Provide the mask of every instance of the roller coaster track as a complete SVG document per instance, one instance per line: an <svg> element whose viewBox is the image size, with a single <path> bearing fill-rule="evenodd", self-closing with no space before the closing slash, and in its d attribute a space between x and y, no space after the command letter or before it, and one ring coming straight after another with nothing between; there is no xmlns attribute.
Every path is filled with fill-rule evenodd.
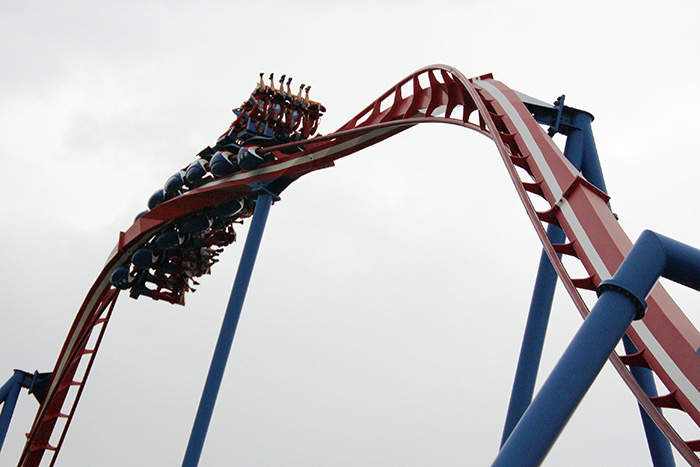
<svg viewBox="0 0 700 467"><path fill-rule="evenodd" d="M611 278L633 245L607 206L608 196L590 183L571 165L524 105L516 93L489 75L467 80L457 69L436 64L419 70L398 83L334 133L302 141L264 148L258 152L272 159L257 169L220 178L159 205L138 219L127 231L120 234L119 241L81 306L57 360L49 387L35 419L19 462L21 467L38 466L47 450L51 452L51 466L55 463L119 292L108 281L116 267L126 264L133 252L176 221L192 213L253 194L262 189L278 194L299 177L315 170L333 166L335 160L377 143L420 123L435 122L455 124L479 132L493 140L545 250L575 306L584 318L590 312L579 290L595 290L602 281ZM639 351L633 355L610 355L611 362L646 412L689 464L699 466L700 461L694 452L700 451L700 440L684 440L658 409L662 407L681 409L700 426L700 334L662 287L658 283L648 298L648 310L644 319L633 323L627 333ZM650 368L669 390L667 395L649 398L628 370L628 365ZM586 270L587 277L572 278L560 259L559 253L577 258ZM544 227L555 223L565 231L568 243L551 244ZM536 198L544 199L549 208L537 212L532 201ZM57 437L58 441L54 447L48 443Z"/></svg>

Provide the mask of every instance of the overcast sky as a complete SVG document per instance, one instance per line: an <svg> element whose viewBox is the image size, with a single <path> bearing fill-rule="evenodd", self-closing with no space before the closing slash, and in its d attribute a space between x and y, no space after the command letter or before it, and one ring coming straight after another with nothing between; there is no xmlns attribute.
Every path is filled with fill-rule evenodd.
<svg viewBox="0 0 700 467"><path fill-rule="evenodd" d="M614 209L632 240L646 227L691 245L700 246L697 224L698 124L698 9L697 2L597 2L567 6L560 2L436 1L272 2L4 1L0 10L0 154L4 175L0 193L2 267L1 271L0 380L9 379L13 369L51 371L75 314L118 238L156 189L229 126L233 109L247 98L262 70L312 85L311 97L327 106L319 132L336 130L405 75L434 62L452 65L469 77L491 72L508 86L549 102L565 92L566 104L593 112L595 136ZM494 146L487 139L461 128L431 124L415 128L291 184L272 208L200 466L489 465L497 451L541 247ZM62 466L180 465L242 248L247 225L183 307L121 296L57 465ZM651 465L634 398L608 364L548 457L544 465ZM581 322L567 295L558 291L541 371L547 375ZM23 391L0 460L0 465L15 465L38 406ZM700 322L696 295L674 287L673 292L694 322ZM699 429L674 413L690 440L700 438Z"/></svg>

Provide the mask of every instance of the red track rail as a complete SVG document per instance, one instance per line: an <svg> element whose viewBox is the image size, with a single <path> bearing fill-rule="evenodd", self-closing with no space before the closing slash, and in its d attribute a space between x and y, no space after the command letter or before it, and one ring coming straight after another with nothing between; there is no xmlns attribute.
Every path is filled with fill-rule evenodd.
<svg viewBox="0 0 700 467"><path fill-rule="evenodd" d="M250 194L256 186L274 180L285 180L284 186L309 172L334 165L335 160L377 143L419 123L436 122L455 124L477 131L493 140L547 254L579 312L585 317L589 311L578 289L595 289L600 282L612 276L632 245L606 205L608 198L584 179L571 165L530 114L514 92L490 76L468 80L454 68L437 65L422 69L400 81L336 132L309 140L267 148L259 152L273 155L275 160L254 171L237 173L217 180L162 204L140 218L125 232L87 296L77 315L57 361L46 396L37 414L19 463L21 467L38 466L46 450L53 451L53 465L75 409L118 293L108 284L111 273L126 262L134 251L178 218L203 209ZM695 352L700 346L700 335L661 286L656 286L648 300L649 309L644 320L633 323L628 334L640 352L633 356L611 356L610 360L642 406L688 462L700 466L694 451L700 449L700 441L683 441L657 407L680 407L700 426L700 356ZM669 395L652 400L648 398L624 364L648 367L653 370L669 390ZM572 279L557 255L558 251L579 258L589 277ZM544 223L556 223L566 231L569 244L551 245L545 231ZM545 212L535 211L531 196L543 197L551 207ZM58 421L65 418L57 447L48 445ZM89 358L87 368L79 382L73 380L84 357ZM100 338L91 350L87 347L91 335L99 325ZM531 180L522 180L516 166L523 170ZM76 388L77 394L71 401L69 397L70 388ZM68 416L61 412L68 404L70 408Z"/></svg>

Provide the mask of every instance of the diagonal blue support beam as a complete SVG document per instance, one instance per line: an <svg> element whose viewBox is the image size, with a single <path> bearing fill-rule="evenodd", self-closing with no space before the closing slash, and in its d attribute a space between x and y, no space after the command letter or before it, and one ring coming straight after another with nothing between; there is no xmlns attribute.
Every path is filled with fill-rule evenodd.
<svg viewBox="0 0 700 467"><path fill-rule="evenodd" d="M675 467L675 462L669 441L642 407L638 405L653 464L654 467ZM652 371L648 368L636 367L631 367L630 371L644 391L650 397L656 397L658 395ZM628 355L637 353L638 349L627 335L624 335L623 340L625 351Z"/></svg>
<svg viewBox="0 0 700 467"><path fill-rule="evenodd" d="M266 223L273 197L269 192L263 192L258 197L236 276L206 381L183 461L183 467L196 467L199 461L229 355L257 255Z"/></svg>
<svg viewBox="0 0 700 467"><path fill-rule="evenodd" d="M646 307L646 298L660 276L700 291L700 251L676 241L649 231L644 231L612 279L603 282L598 289L599 299L537 395L509 437L492 465L498 467L527 467L540 465L596 377L633 320L643 318Z"/></svg>
<svg viewBox="0 0 700 467"><path fill-rule="evenodd" d="M557 274L552 265L547 254L543 249L541 256L522 342L501 442L501 447L505 443L532 400L553 301L557 278ZM566 237L564 231L558 226L550 224L547 230L548 237L553 244L565 242Z"/></svg>
<svg viewBox="0 0 700 467"><path fill-rule="evenodd" d="M0 451L1 451L6 437L19 394L26 373L19 370L14 370L14 374L0 389L0 401L3 405L2 411L0 414Z"/></svg>

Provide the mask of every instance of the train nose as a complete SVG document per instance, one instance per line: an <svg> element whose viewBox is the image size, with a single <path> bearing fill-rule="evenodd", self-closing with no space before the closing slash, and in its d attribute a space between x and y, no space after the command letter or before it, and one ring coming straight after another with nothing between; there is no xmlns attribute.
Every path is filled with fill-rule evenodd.
<svg viewBox="0 0 700 467"><path fill-rule="evenodd" d="M154 259L152 251L148 248L140 248L133 254L131 259L132 263L136 269L149 269L153 264Z"/></svg>
<svg viewBox="0 0 700 467"><path fill-rule="evenodd" d="M212 224L212 220L205 214L200 214L192 217L187 220L182 224L181 228L181 232L185 234L194 235L201 233L210 228Z"/></svg>
<svg viewBox="0 0 700 467"><path fill-rule="evenodd" d="M148 207L151 211L153 209L160 204L165 200L165 191L161 189L159 190L158 190L149 198L148 203Z"/></svg>
<svg viewBox="0 0 700 467"><path fill-rule="evenodd" d="M232 174L236 169L234 165L231 162L228 156L232 155L232 153L225 151L217 151L212 158L210 162L210 170L215 176L220 177Z"/></svg>
<svg viewBox="0 0 700 467"><path fill-rule="evenodd" d="M169 178L166 182L164 188L166 195L172 195L177 194L179 190L183 187L184 183L184 178L182 172L178 172Z"/></svg>
<svg viewBox="0 0 700 467"><path fill-rule="evenodd" d="M155 242L157 247L162 250L169 250L174 249L181 245L184 239L176 230L172 229L164 232L156 238Z"/></svg>
<svg viewBox="0 0 700 467"><path fill-rule="evenodd" d="M228 219L232 218L242 211L244 207L244 203L242 199L238 199L230 202L219 205L214 208L213 213L217 218L224 219Z"/></svg>
<svg viewBox="0 0 700 467"><path fill-rule="evenodd" d="M263 162L263 157L258 154L257 153L258 146L251 146L249 147L240 149L237 155L237 161L240 168L247 171L254 170L258 168Z"/></svg>
<svg viewBox="0 0 700 467"><path fill-rule="evenodd" d="M110 278L110 282L116 287L123 290L128 289L130 285L130 281L129 268L126 266L122 266L116 269L115 269Z"/></svg>
<svg viewBox="0 0 700 467"><path fill-rule="evenodd" d="M207 173L207 164L205 160L199 159L189 165L186 171L185 176L186 183L190 185L194 185L198 181L202 179Z"/></svg>

